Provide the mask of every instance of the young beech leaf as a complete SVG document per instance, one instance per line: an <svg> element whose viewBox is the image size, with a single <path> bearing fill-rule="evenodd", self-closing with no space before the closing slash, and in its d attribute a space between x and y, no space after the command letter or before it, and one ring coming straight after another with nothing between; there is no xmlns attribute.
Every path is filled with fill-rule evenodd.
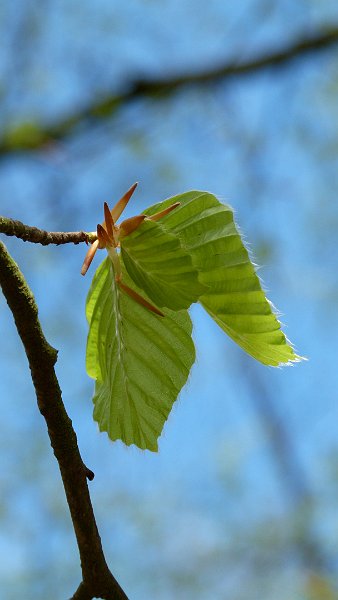
<svg viewBox="0 0 338 600"><path fill-rule="evenodd" d="M121 256L129 275L133 280L148 296L157 306L169 308L173 310L187 309L194 302L198 301L199 297L207 291L207 286L202 284L199 280L199 273L193 265L191 256L182 246L179 237L166 231L160 223L146 220L132 233L121 240Z"/></svg>
<svg viewBox="0 0 338 600"><path fill-rule="evenodd" d="M94 418L98 423L101 431L106 431L111 440L121 439L127 445L134 444L140 448L154 451L158 449L157 441L174 402L185 383L195 359L195 350L191 335L193 326L186 310L174 312L164 308L165 317L158 316L137 303L120 289L115 282L112 264L108 257L99 267L94 276L87 300L86 313L89 324L86 365L88 374L96 380L94 399ZM140 290L130 278L122 265L123 282L145 298L144 290Z"/></svg>
<svg viewBox="0 0 338 600"><path fill-rule="evenodd" d="M259 279L234 222L233 211L229 206L223 204L211 193L200 191L191 191L168 199L153 206L146 210L144 214L151 215L176 202L181 203L176 209L161 220L162 226L169 232L178 235L185 250L191 254L194 265L200 272L200 281L207 285L209 289L198 299L210 315L227 334L249 354L264 364L275 366L300 360L280 328L281 326L261 287Z"/></svg>

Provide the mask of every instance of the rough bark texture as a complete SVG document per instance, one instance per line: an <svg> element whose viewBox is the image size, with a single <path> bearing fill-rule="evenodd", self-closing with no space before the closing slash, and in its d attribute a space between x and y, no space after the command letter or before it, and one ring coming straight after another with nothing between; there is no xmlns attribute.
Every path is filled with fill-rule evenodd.
<svg viewBox="0 0 338 600"><path fill-rule="evenodd" d="M36 393L39 410L45 419L52 447L59 466L72 519L80 555L83 580L73 598L80 599L102 598L107 599L126 599L127 597L109 570L105 560L87 485L87 478L92 479L94 475L83 463L77 444L77 438L70 419L63 404L61 392L54 369L57 358L57 352L47 341L42 331L38 317L38 310L33 296L20 270L5 248L4 244L0 241L0 285L13 314L16 326L26 352Z"/></svg>
<svg viewBox="0 0 338 600"><path fill-rule="evenodd" d="M69 243L79 244L83 242L92 243L97 238L96 233L90 233L82 231L78 232L49 232L30 226L24 224L20 221L0 216L0 233L4 233L8 236L14 236L23 240L44 245L54 244L57 245Z"/></svg>

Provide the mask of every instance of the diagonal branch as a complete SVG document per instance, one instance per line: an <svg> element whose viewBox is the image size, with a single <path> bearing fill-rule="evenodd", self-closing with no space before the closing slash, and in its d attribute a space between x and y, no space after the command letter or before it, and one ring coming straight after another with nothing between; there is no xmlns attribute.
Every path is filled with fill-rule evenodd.
<svg viewBox="0 0 338 600"><path fill-rule="evenodd" d="M213 68L191 74L187 73L165 77L130 81L126 91L121 93L114 91L102 99L96 100L65 119L53 125L44 127L30 123L26 124L27 128L26 135L24 124L18 135L11 136L11 130L0 140L0 154L21 150L31 150L42 148L50 142L63 139L84 123L88 125L93 121L107 118L123 106L130 102L143 97L150 96L154 99L171 94L186 86L203 86L244 76L254 74L264 69L283 66L298 58L332 48L338 44L338 27L335 26L299 40L271 53L262 55L245 62L231 62L227 61Z"/></svg>
<svg viewBox="0 0 338 600"><path fill-rule="evenodd" d="M23 240L44 245L54 244L57 245L69 243L78 244L82 242L91 243L97 239L96 233L90 233L82 231L78 232L49 232L30 226L24 224L20 221L0 216L0 233L4 233L8 236L14 236Z"/></svg>
<svg viewBox="0 0 338 600"><path fill-rule="evenodd" d="M65 409L54 368L57 358L57 351L49 345L42 331L38 316L38 310L33 295L17 265L6 250L4 244L0 241L0 285L15 319L16 327L26 352L36 393L39 410L45 419L53 451L58 462L71 515L80 555L83 580L73 598L85 600L100 598L111 600L127 600L127 597L109 570L104 556L91 502L86 477L92 478L93 474L84 465L77 444L77 438L70 419Z"/></svg>

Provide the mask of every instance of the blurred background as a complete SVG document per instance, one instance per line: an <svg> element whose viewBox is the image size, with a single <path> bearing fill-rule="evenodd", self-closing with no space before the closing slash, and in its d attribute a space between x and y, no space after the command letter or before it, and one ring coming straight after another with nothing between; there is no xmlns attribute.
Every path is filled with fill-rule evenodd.
<svg viewBox="0 0 338 600"><path fill-rule="evenodd" d="M135 180L141 182L126 217L162 199L190 189L210 190L235 208L237 220L251 248L269 297L281 312L286 334L309 361L282 369L265 368L243 353L197 305L191 309L198 357L188 383L174 407L161 438L158 455L110 442L91 419L93 383L85 373L86 324L83 307L94 269L84 279L79 274L86 246L40 247L9 238L5 241L36 295L43 327L49 342L60 351L57 370L67 411L73 420L83 458L96 475L90 489L108 563L129 597L136 600L333 600L338 598L338 496L337 243L338 221L338 4L333 0L243 0L235 3L222 0L114 0L57 0L2 0L0 7L0 214L49 230L93 230L102 219L103 200L114 203ZM58 469L35 398L26 360L5 301L0 297L0 385L2 414L0 428L0 594L3 599L56 600L72 596L80 580L79 559Z"/></svg>

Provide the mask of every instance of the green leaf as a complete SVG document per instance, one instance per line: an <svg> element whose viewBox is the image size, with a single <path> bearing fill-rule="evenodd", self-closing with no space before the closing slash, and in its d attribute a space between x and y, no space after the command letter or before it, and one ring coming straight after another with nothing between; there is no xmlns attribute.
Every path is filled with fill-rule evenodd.
<svg viewBox="0 0 338 600"><path fill-rule="evenodd" d="M98 423L101 431L106 431L111 440L121 439L126 445L135 444L140 448L154 451L158 449L157 439L170 412L173 404L186 381L195 358L195 350L191 335L193 326L186 310L174 312L164 308L165 317L160 317L141 306L120 290L116 285L111 261L107 258L99 267L95 275L87 298L86 313L90 328L88 338L86 363L88 375L96 379L94 401L94 418ZM145 297L144 292L135 286L124 270L122 265L124 283Z"/></svg>
<svg viewBox="0 0 338 600"><path fill-rule="evenodd" d="M200 280L209 287L207 292L200 298L200 302L215 321L231 338L253 357L264 364L274 366L300 360L285 336L271 304L266 297L252 263L234 222L233 211L229 206L223 204L211 193L200 191L191 191L168 199L147 209L144 214L151 215L178 201L181 205L161 220L161 224L169 231L179 236L183 246L191 255L195 266L200 272Z"/></svg>
<svg viewBox="0 0 338 600"><path fill-rule="evenodd" d="M208 289L198 280L198 271L193 265L191 257L182 246L180 240L177 236L167 232L159 223L147 220L143 222L136 230L121 241L121 252L122 258L129 275L138 286L143 289L151 300L159 307L165 307L175 310L186 309L202 295Z"/></svg>

